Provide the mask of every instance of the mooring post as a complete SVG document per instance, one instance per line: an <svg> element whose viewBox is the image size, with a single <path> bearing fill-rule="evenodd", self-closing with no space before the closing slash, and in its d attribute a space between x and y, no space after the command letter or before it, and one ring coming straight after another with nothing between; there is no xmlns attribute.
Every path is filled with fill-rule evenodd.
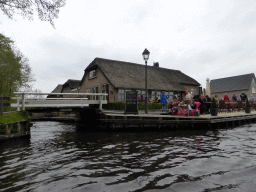
<svg viewBox="0 0 256 192"><path fill-rule="evenodd" d="M9 134L9 130L8 125L9 124L5 125L6 133L7 134Z"/></svg>
<svg viewBox="0 0 256 192"><path fill-rule="evenodd" d="M25 108L25 95L23 91L22 96L22 109L24 112Z"/></svg>
<svg viewBox="0 0 256 192"><path fill-rule="evenodd" d="M3 98L4 97L0 96L0 115L3 115Z"/></svg>
<svg viewBox="0 0 256 192"><path fill-rule="evenodd" d="M19 134L21 130L21 126L19 121L17 124L17 131Z"/></svg>

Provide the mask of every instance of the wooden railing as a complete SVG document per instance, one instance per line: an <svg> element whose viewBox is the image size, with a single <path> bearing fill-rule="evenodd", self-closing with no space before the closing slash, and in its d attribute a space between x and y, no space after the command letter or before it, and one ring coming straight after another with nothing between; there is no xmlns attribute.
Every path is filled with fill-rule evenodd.
<svg viewBox="0 0 256 192"><path fill-rule="evenodd" d="M107 104L107 100L103 100L105 99L103 97L109 95L105 93L43 93L23 92L16 92L13 94L18 95L18 97L14 97L11 99L17 99L17 103L13 103L12 102L11 107L17 107L17 111L19 111L21 106L22 110L25 110L25 107L85 107L90 105L88 104L99 104L99 108L102 109L102 104ZM31 95L60 95L81 96L98 96L99 100L88 100L88 98L37 98L29 98L24 96L28 96Z"/></svg>

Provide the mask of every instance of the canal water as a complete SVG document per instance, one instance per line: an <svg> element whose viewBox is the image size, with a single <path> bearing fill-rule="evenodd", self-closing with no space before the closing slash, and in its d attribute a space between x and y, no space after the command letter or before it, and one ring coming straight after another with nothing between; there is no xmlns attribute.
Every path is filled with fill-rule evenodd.
<svg viewBox="0 0 256 192"><path fill-rule="evenodd" d="M78 131L74 125L57 122L34 122L30 139L18 139L0 143L0 191L36 191L44 192L48 191L61 192L79 191L106 192L137 192L141 191L154 192L158 191L197 192L214 192L218 191L233 192L255 192L256 186L256 124L246 125L232 129L198 132L200 131L160 132L151 132L89 133Z"/></svg>

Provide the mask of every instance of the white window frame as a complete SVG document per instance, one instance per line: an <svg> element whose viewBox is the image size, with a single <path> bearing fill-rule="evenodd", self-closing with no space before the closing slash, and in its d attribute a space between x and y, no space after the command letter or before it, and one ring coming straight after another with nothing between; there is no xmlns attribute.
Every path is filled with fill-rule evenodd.
<svg viewBox="0 0 256 192"><path fill-rule="evenodd" d="M93 78L97 77L96 74L96 69L89 71L89 79L93 79Z"/></svg>
<svg viewBox="0 0 256 192"><path fill-rule="evenodd" d="M195 89L192 88L191 91L192 99L194 97L195 93Z"/></svg>
<svg viewBox="0 0 256 192"><path fill-rule="evenodd" d="M103 84L101 86L101 92L103 93L107 93L108 95L108 96L103 96L103 100L108 100L109 98L109 88L109 84ZM105 86L107 86L108 85L108 93L106 87L105 88L104 90L103 87Z"/></svg>
<svg viewBox="0 0 256 192"><path fill-rule="evenodd" d="M125 101L125 89L118 89L118 101Z"/></svg>
<svg viewBox="0 0 256 192"><path fill-rule="evenodd" d="M99 93L99 88L97 87L93 87L92 89L92 93ZM94 95L92 96L92 100L99 100L98 96Z"/></svg>
<svg viewBox="0 0 256 192"><path fill-rule="evenodd" d="M252 87L252 93L256 93L256 87Z"/></svg>

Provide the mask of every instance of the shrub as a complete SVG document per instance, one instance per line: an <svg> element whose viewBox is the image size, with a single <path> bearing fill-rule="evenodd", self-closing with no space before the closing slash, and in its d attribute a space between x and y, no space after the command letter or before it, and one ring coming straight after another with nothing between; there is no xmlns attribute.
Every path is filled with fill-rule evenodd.
<svg viewBox="0 0 256 192"><path fill-rule="evenodd" d="M125 102L119 101L115 101L117 102L109 102L108 104L104 105L103 106L104 109L117 110L125 110Z"/></svg>
<svg viewBox="0 0 256 192"><path fill-rule="evenodd" d="M217 102L213 96L211 103L211 108L218 108L218 106Z"/></svg>
<svg viewBox="0 0 256 192"><path fill-rule="evenodd" d="M138 102L138 110L145 110L145 102Z"/></svg>
<svg viewBox="0 0 256 192"><path fill-rule="evenodd" d="M251 107L250 102L249 103L248 99L247 97L245 107Z"/></svg>

